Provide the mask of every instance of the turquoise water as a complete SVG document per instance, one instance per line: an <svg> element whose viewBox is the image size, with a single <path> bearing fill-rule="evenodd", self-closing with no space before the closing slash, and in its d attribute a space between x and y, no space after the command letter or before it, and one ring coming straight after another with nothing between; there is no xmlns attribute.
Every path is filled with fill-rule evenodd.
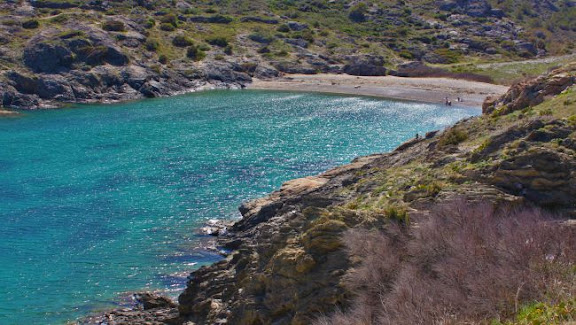
<svg viewBox="0 0 576 325"><path fill-rule="evenodd" d="M256 91L215 91L182 96L112 105L98 105L67 109L27 112L22 117L0 119L0 324L61 324L95 310L111 307L129 292L142 289L161 290L176 296L183 287L189 271L219 258L215 253L200 249L203 237L194 233L197 227L212 218L238 218L237 206L244 200L260 196L277 188L288 179L313 174L346 162L359 155L388 151L415 134L440 128L468 116L479 114L479 110L373 99L315 94Z"/></svg>

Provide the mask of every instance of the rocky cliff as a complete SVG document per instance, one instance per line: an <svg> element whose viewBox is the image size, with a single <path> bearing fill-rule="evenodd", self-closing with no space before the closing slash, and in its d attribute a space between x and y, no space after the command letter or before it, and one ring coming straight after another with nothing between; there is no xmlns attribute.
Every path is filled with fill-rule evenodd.
<svg viewBox="0 0 576 325"><path fill-rule="evenodd" d="M470 201L488 201L494 203L533 204L564 215L576 218L576 63L531 81L514 86L501 98L487 101L483 116L465 120L442 132L432 132L404 143L393 152L358 158L351 163L319 175L290 181L269 196L245 203L239 208L244 218L232 226L228 235L219 238L220 243L229 253L225 259L211 266L202 268L192 273L187 288L179 297L178 314L175 307L157 311L163 318L147 316L159 323L216 324L309 324L318 317L350 304L351 293L346 285L344 275L353 263L344 246L342 233L353 228L384 228L391 223L410 224L410 215L423 214L440 203L463 198ZM138 323L120 312L116 316L117 324Z"/></svg>

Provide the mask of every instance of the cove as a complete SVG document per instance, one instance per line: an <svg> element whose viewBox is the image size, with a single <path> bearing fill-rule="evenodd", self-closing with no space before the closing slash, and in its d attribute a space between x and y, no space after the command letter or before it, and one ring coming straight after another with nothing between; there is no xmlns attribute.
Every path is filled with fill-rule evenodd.
<svg viewBox="0 0 576 325"><path fill-rule="evenodd" d="M0 119L0 289L0 324L62 324L94 311L112 307L127 293L142 290L157 290L176 296L184 288L187 273L200 266L220 259L217 253L199 249L204 239L194 231L211 218L239 219L237 208L242 201L264 195L290 179L315 174L347 162L357 156L389 151L416 134L443 128L463 118L480 114L480 109L321 94L245 90L241 91L212 91L180 96L111 105L86 105L65 109L24 112L20 117Z"/></svg>

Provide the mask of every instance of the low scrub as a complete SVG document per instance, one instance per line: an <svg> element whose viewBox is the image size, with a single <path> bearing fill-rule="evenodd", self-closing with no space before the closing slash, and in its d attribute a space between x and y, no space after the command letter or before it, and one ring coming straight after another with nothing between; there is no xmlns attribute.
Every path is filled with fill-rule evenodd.
<svg viewBox="0 0 576 325"><path fill-rule="evenodd" d="M457 128L451 128L444 133L439 141L439 145L441 146L456 145L468 139L468 136L466 132Z"/></svg>
<svg viewBox="0 0 576 325"><path fill-rule="evenodd" d="M172 41L172 44L177 47L187 47L194 44L193 41L193 40L186 36L182 35L177 35L179 36L175 36Z"/></svg>
<svg viewBox="0 0 576 325"><path fill-rule="evenodd" d="M121 21L114 20L110 20L103 23L102 28L103 29L107 31L109 31L120 32L125 31L125 24Z"/></svg>
<svg viewBox="0 0 576 325"><path fill-rule="evenodd" d="M358 262L345 276L345 286L356 296L349 308L317 321L316 325L371 324L470 324L485 323L489 319L498 324L520 321L538 320L538 324L551 323L557 320L574 320L576 313L573 302L576 292L574 263L576 259L576 229L562 224L551 215L534 208L495 208L489 203L470 204L462 200L436 207L428 216L414 216L416 226L409 228L393 223L383 231L367 230L350 230L345 237L351 260Z"/></svg>

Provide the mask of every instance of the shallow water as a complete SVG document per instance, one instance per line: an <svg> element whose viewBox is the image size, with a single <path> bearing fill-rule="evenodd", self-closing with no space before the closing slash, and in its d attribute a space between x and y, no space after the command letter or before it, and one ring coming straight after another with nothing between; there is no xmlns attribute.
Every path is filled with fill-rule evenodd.
<svg viewBox="0 0 576 325"><path fill-rule="evenodd" d="M415 134L442 128L460 119L481 113L479 109L462 108L375 99L316 94L261 91L214 91L162 99L149 100L113 105L97 105L66 109L28 112L17 118L0 118L0 324L61 324L92 311L110 307L128 292L143 289L165 291L175 296L183 288L187 272L219 258L214 254L192 249L201 243L202 237L195 234L195 229L211 218L238 218L237 206L244 200L260 196L277 188L288 179L314 174L349 161L356 156L388 151Z"/></svg>

